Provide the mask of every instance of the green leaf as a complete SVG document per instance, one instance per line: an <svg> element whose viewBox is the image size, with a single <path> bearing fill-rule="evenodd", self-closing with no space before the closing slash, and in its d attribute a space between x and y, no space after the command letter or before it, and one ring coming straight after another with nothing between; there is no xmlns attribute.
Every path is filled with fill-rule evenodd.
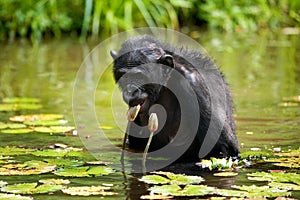
<svg viewBox="0 0 300 200"><path fill-rule="evenodd" d="M29 154L36 150L34 149L25 148L11 147L0 147L0 155L9 156L16 155L20 155Z"/></svg>
<svg viewBox="0 0 300 200"><path fill-rule="evenodd" d="M22 103L18 104L0 104L0 111L11 111L28 110L36 110L42 108L42 105L38 104L29 104Z"/></svg>
<svg viewBox="0 0 300 200"><path fill-rule="evenodd" d="M166 184L170 182L170 180L164 177L157 175L146 175L144 176L140 179L139 180L144 182L148 184Z"/></svg>
<svg viewBox="0 0 300 200"><path fill-rule="evenodd" d="M57 126L65 124L69 121L65 120L62 120L62 119L60 120L39 120L29 121L25 121L24 124L31 126Z"/></svg>
<svg viewBox="0 0 300 200"><path fill-rule="evenodd" d="M47 173L53 171L56 167L56 165L51 165L42 161L32 160L21 164L10 164L2 165L0 168L0 175L7 175L5 176L12 175L29 175Z"/></svg>
<svg viewBox="0 0 300 200"><path fill-rule="evenodd" d="M97 195L108 196L115 195L118 193L107 191L105 190L109 190L111 189L110 187L100 186L84 186L82 187L73 187L63 188L62 191L64 193L71 195L86 196Z"/></svg>
<svg viewBox="0 0 300 200"><path fill-rule="evenodd" d="M210 194L212 194L215 190L215 188L213 187L208 186L204 185L189 185L185 186L183 190L180 192L182 193L181 196L204 196Z"/></svg>
<svg viewBox="0 0 300 200"><path fill-rule="evenodd" d="M39 180L40 183L47 184L62 185L69 184L70 182L69 180L65 179L43 179Z"/></svg>
<svg viewBox="0 0 300 200"><path fill-rule="evenodd" d="M43 150L39 150L31 153L36 156L47 157L61 157L65 156L68 152L68 150L64 149L45 149Z"/></svg>
<svg viewBox="0 0 300 200"><path fill-rule="evenodd" d="M1 130L2 133L9 134L23 134L33 132L33 130L29 128L21 128L19 129L9 129Z"/></svg>
<svg viewBox="0 0 300 200"><path fill-rule="evenodd" d="M48 120L52 121L50 120L55 120L63 118L63 115L57 114L35 114L31 115L22 115L14 116L9 118L10 121L18 122L33 121Z"/></svg>
<svg viewBox="0 0 300 200"><path fill-rule="evenodd" d="M1 188L2 193L3 192L7 192L17 194L29 194L29 191L33 190L37 185L37 183L22 183L20 184L8 185Z"/></svg>
<svg viewBox="0 0 300 200"><path fill-rule="evenodd" d="M87 166L83 167L76 167L62 168L58 169L53 173L59 176L70 177L88 177L89 175L87 171L90 168Z"/></svg>
<svg viewBox="0 0 300 200"><path fill-rule="evenodd" d="M88 171L89 176L90 175L99 176L104 175L108 175L114 172L115 171L111 168L106 166L97 166L93 167L90 167Z"/></svg>
<svg viewBox="0 0 300 200"><path fill-rule="evenodd" d="M35 98L19 97L12 97L10 98L4 98L2 101L5 103L39 103L40 101L40 99Z"/></svg>
<svg viewBox="0 0 300 200"><path fill-rule="evenodd" d="M38 132L51 133L62 133L69 132L75 129L75 127L71 126L51 126L49 127L36 127L35 126L34 131Z"/></svg>
<svg viewBox="0 0 300 200"><path fill-rule="evenodd" d="M1 188L1 191L10 193L19 194L38 194L54 192L62 189L63 187L62 185L44 184L37 186L37 183L22 183L20 184L8 185Z"/></svg>
<svg viewBox="0 0 300 200"><path fill-rule="evenodd" d="M178 192L182 189L177 185L164 185L160 186L154 186L150 188L149 187L149 191L151 191L151 193L166 195L169 195L180 196L180 192Z"/></svg>
<svg viewBox="0 0 300 200"><path fill-rule="evenodd" d="M80 166L84 164L84 162L83 161L75 160L66 159L60 158L54 158L56 159L50 158L45 159L43 160L45 161L51 165L55 165L54 164L58 167L71 167Z"/></svg>
<svg viewBox="0 0 300 200"><path fill-rule="evenodd" d="M283 183L275 182L271 182L267 184L271 187L272 187L284 190L300 190L300 185L298 185L290 183Z"/></svg>
<svg viewBox="0 0 300 200"><path fill-rule="evenodd" d="M33 198L31 197L24 196L13 194L0 193L0 200L33 200Z"/></svg>
<svg viewBox="0 0 300 200"><path fill-rule="evenodd" d="M231 172L221 172L217 173L212 174L215 176L226 177L231 177L239 175L237 174L239 173Z"/></svg>

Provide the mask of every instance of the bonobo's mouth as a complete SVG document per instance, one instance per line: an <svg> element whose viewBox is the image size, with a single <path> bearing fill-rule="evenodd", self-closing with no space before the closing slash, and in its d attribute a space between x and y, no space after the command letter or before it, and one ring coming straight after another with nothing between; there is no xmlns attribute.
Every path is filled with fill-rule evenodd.
<svg viewBox="0 0 300 200"><path fill-rule="evenodd" d="M139 112L137 113L142 113L148 110L149 106L149 101L148 96L149 95L145 94L144 98L139 98L129 102L129 109L139 105Z"/></svg>

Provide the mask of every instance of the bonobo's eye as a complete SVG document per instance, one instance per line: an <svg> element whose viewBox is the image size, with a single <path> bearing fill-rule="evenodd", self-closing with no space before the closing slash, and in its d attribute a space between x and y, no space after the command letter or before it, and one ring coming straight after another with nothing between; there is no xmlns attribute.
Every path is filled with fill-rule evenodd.
<svg viewBox="0 0 300 200"><path fill-rule="evenodd" d="M174 68L174 66L173 57L171 55L167 54L164 55L159 58L158 63L169 66L170 67Z"/></svg>

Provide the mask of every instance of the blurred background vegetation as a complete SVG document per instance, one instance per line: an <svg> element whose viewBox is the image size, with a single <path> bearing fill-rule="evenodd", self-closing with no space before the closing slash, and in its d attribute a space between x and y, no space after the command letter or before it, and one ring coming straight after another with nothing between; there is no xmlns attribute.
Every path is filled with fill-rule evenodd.
<svg viewBox="0 0 300 200"><path fill-rule="evenodd" d="M0 41L13 41L17 38L29 38L34 42L38 42L43 39L54 38L58 38L64 35L78 36L83 40L90 38L95 39L103 39L118 32L135 28L148 26L165 27L177 30L183 29L190 30L196 27L202 27L210 29L214 29L226 32L258 32L264 30L277 30L286 27L300 27L300 0L187 0L125 0L121 1L111 0L0 0Z"/></svg>

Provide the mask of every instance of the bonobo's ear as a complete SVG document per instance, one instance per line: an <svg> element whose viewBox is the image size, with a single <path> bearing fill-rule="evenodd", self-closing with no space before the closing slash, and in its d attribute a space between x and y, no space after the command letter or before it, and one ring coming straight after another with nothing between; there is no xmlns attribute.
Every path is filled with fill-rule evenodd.
<svg viewBox="0 0 300 200"><path fill-rule="evenodd" d="M169 54L165 54L159 58L158 62L161 64L167 65L168 66L174 68L174 66L173 57Z"/></svg>
<svg viewBox="0 0 300 200"><path fill-rule="evenodd" d="M110 54L114 60L117 58L117 52L113 50L112 51L111 49Z"/></svg>

